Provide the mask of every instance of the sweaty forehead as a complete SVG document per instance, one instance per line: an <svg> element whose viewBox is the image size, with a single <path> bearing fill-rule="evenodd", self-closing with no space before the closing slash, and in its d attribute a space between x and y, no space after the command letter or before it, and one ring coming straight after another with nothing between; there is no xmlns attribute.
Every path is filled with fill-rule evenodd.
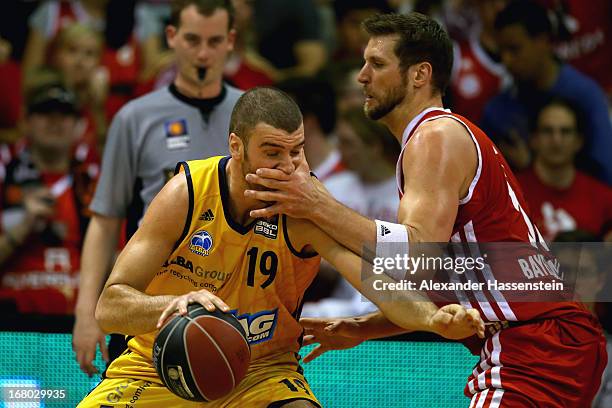
<svg viewBox="0 0 612 408"><path fill-rule="evenodd" d="M251 134L251 139L259 146L274 145L291 148L304 142L304 135L303 124L299 128L292 132L288 132L284 130L276 128L270 125L263 123L258 123Z"/></svg>
<svg viewBox="0 0 612 408"><path fill-rule="evenodd" d="M364 52L364 58L375 57L394 57L394 48L399 38L398 35L394 34L393 35L377 36L371 37Z"/></svg>

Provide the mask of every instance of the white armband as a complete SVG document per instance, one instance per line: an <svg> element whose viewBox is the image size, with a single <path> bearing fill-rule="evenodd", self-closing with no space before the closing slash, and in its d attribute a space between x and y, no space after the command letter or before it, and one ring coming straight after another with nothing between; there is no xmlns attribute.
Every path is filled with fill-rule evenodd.
<svg viewBox="0 0 612 408"><path fill-rule="evenodd" d="M380 259L403 259L409 256L409 238L408 231L405 225L387 222L379 220L375 220L377 233L376 238L376 257ZM398 267L397 262L392 263L397 266L391 269L386 269L384 273L397 281L405 278L407 271Z"/></svg>

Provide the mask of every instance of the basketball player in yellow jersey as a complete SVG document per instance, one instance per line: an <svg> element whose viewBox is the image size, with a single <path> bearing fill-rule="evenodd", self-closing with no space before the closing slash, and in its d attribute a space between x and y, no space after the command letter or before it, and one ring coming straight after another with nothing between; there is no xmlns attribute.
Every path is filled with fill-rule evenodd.
<svg viewBox="0 0 612 408"><path fill-rule="evenodd" d="M285 94L272 88L255 88L242 95L236 104L231 118L229 142L231 156L179 164L180 173L170 180L151 204L139 229L118 258L97 306L96 317L104 330L134 336L128 343L128 350L110 365L103 380L78 407L187 407L312 408L320 405L302 374L297 357L302 331L298 321L302 296L318 269L319 258L313 250L320 252L341 270L354 269L358 276L361 259L333 241L310 223L281 217L269 220L249 219L249 211L270 204L245 198L244 191L253 187L246 184L244 176L260 167L275 168L291 174L304 161L303 152L304 137L301 114L293 101ZM252 362L246 377L228 397L208 403L195 403L180 399L162 385L151 362L152 344L158 329L172 313L186 314L188 303L200 303L208 309L232 310L245 328L251 348ZM470 336L481 327L459 305L456 310L441 310L429 317L428 329L452 336Z"/></svg>

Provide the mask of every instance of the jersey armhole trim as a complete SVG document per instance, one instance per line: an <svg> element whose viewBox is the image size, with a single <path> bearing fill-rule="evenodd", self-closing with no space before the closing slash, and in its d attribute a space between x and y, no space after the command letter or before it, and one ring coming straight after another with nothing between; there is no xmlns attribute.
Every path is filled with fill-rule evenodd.
<svg viewBox="0 0 612 408"><path fill-rule="evenodd" d="M425 119L419 125L429 121L441 118L449 118L454 120L458 122L465 128L472 140L477 152L477 157L478 163L477 167L476 172L469 186L468 191L466 196L459 200L459 205L464 205L468 203L471 199L475 188L480 178L482 170L482 166L483 162L481 149L479 144L475 136L470 128L459 118L452 115L445 114L447 115L440 115Z"/></svg>
<svg viewBox="0 0 612 408"><path fill-rule="evenodd" d="M304 259L309 259L318 256L318 253L308 254L303 254L296 250L291 243L288 232L287 223L287 217L284 213L282 216L282 221L283 227L282 225L283 232L288 249L290 250L293 255L299 258Z"/></svg>
<svg viewBox="0 0 612 408"><path fill-rule="evenodd" d="M180 161L182 162L177 163L175 170L175 175L179 174L179 173L183 167L187 183L189 202L188 212L187 214L183 231L181 235L174 245L173 251L175 251L181 243L187 236L189 232L193 215L194 205L194 192L193 183L188 163L184 161Z"/></svg>

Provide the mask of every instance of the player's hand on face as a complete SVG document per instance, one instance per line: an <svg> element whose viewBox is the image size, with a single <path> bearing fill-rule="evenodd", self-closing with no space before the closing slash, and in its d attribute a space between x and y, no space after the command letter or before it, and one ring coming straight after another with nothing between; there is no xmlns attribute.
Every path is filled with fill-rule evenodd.
<svg viewBox="0 0 612 408"><path fill-rule="evenodd" d="M192 303L198 303L205 307L209 311L213 311L217 308L225 312L230 310L229 306L224 301L207 290L203 289L202 290L190 292L184 295L176 297L164 310L160 316L157 323L157 329L161 328L168 318L175 313L182 315L186 315L188 305Z"/></svg>
<svg viewBox="0 0 612 408"><path fill-rule="evenodd" d="M300 323L304 329L303 346L317 344L303 360L306 364L329 350L339 350L351 348L360 344L365 340L360 335L359 324L353 319L333 319L301 318Z"/></svg>
<svg viewBox="0 0 612 408"><path fill-rule="evenodd" d="M282 213L295 218L309 218L310 214L320 201L322 194L328 194L320 182L311 176L306 160L302 160L300 164L292 174L288 174L278 169L260 168L254 173L247 174L246 179L248 183L260 185L266 189L265 191L257 190L245 190L245 197L267 202L275 202L271 206L261 209L251 211L250 216L254 218L267 218Z"/></svg>
<svg viewBox="0 0 612 408"><path fill-rule="evenodd" d="M97 368L93 363L95 359L97 346L99 345L104 361L109 362L109 357L106 342L106 335L100 328L96 320L91 315L91 318L76 318L73 330L72 348L75 353L77 362L79 363L80 369L90 377L100 371Z"/></svg>
<svg viewBox="0 0 612 408"><path fill-rule="evenodd" d="M441 308L431 317L430 322L431 331L449 339L457 340L469 337L475 334L484 339L485 324L479 313L476 309L466 309L462 306L457 304L451 304Z"/></svg>

